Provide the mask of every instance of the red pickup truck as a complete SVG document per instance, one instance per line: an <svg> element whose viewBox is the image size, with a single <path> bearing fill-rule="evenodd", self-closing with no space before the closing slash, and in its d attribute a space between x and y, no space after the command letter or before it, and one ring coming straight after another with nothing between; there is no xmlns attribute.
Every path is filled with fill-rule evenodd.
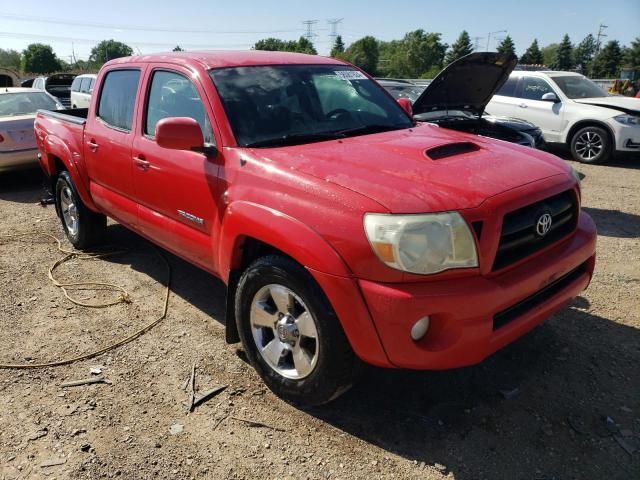
<svg viewBox="0 0 640 480"><path fill-rule="evenodd" d="M223 280L228 286L226 328L227 342L241 342L253 366L273 391L289 401L310 405L331 401L350 386L361 361L378 366L414 369L446 369L475 364L538 325L587 287L594 271L596 232L592 219L580 209L580 182L571 168L553 155L507 143L412 121L410 113L364 72L340 60L299 54L249 51L241 52L193 52L131 57L108 62L100 71L89 110L40 111L34 124L43 166L55 193L57 211L69 241L81 249L103 239L107 216Z"/></svg>

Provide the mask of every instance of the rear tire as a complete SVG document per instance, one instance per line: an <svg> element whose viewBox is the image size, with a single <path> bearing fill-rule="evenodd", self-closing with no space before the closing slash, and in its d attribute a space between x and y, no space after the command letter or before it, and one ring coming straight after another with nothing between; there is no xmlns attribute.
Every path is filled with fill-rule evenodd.
<svg viewBox="0 0 640 480"><path fill-rule="evenodd" d="M612 151L612 141L607 131L602 128L594 126L587 126L575 132L570 142L570 146L572 157L577 161L584 163L594 164L606 162L610 159Z"/></svg>
<svg viewBox="0 0 640 480"><path fill-rule="evenodd" d="M243 273L238 283L235 306L236 320L241 341L249 360L268 387L277 395L287 401L304 406L313 406L326 403L336 398L350 388L361 364L353 352L334 311L323 292L307 270L293 260L282 256L273 255L258 259Z"/></svg>
<svg viewBox="0 0 640 480"><path fill-rule="evenodd" d="M92 211L85 206L77 192L76 188L70 175L67 171L62 171L59 175L56 182L55 195L56 208L65 232L66 237L75 248L84 249L100 242L104 235L106 228L106 216Z"/></svg>

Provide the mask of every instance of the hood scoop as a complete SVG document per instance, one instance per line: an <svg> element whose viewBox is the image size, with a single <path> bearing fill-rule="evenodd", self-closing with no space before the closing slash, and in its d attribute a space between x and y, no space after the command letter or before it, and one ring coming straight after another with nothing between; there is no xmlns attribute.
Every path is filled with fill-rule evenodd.
<svg viewBox="0 0 640 480"><path fill-rule="evenodd" d="M474 143L470 142L456 142L437 146L426 150L425 155L432 160L439 160L480 150L480 147Z"/></svg>

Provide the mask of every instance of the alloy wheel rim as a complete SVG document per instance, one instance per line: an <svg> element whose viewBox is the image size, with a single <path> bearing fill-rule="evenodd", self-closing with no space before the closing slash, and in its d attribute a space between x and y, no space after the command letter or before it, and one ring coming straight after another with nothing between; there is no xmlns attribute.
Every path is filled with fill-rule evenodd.
<svg viewBox="0 0 640 480"><path fill-rule="evenodd" d="M575 151L583 160L592 160L598 156L602 151L604 147L602 138L598 133L591 131L586 131L579 136L575 144Z"/></svg>
<svg viewBox="0 0 640 480"><path fill-rule="evenodd" d="M67 185L61 190L60 197L60 203L63 220L69 234L76 235L79 227L79 220L77 207L74 201L72 191Z"/></svg>
<svg viewBox="0 0 640 480"><path fill-rule="evenodd" d="M299 380L309 376L313 371L317 363L319 351L318 333L315 320L301 298L290 289L282 285L276 284L270 284L261 288L255 295L252 301L250 313L250 323L253 339L260 355L275 372L288 379Z"/></svg>

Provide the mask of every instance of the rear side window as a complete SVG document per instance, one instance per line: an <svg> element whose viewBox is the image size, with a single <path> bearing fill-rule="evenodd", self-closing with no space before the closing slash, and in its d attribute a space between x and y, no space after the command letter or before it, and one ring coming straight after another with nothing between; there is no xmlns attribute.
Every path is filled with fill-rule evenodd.
<svg viewBox="0 0 640 480"><path fill-rule="evenodd" d="M80 91L81 78L77 77L73 80L71 87L71 91L77 92Z"/></svg>
<svg viewBox="0 0 640 480"><path fill-rule="evenodd" d="M547 81L541 78L535 77L524 77L522 81L520 97L525 99L536 100L542 100L542 96L547 93L554 93L552 89Z"/></svg>
<svg viewBox="0 0 640 480"><path fill-rule="evenodd" d="M80 92L85 93L89 93L91 81L92 79L88 77L86 77L82 79L80 87Z"/></svg>
<svg viewBox="0 0 640 480"><path fill-rule="evenodd" d="M153 75L148 100L144 133L154 137L157 123L164 118L173 117L187 117L195 119L201 127L205 144L215 144L211 125L206 114L202 100L192 82L181 74L167 71L156 71Z"/></svg>
<svg viewBox="0 0 640 480"><path fill-rule="evenodd" d="M140 75L140 70L115 70L107 73L103 82L97 114L100 119L109 125L113 127L129 131L131 130L136 97Z"/></svg>
<svg viewBox="0 0 640 480"><path fill-rule="evenodd" d="M515 96L516 87L517 83L517 77L511 77L507 79L507 80L499 90L498 89L497 95L513 97Z"/></svg>

